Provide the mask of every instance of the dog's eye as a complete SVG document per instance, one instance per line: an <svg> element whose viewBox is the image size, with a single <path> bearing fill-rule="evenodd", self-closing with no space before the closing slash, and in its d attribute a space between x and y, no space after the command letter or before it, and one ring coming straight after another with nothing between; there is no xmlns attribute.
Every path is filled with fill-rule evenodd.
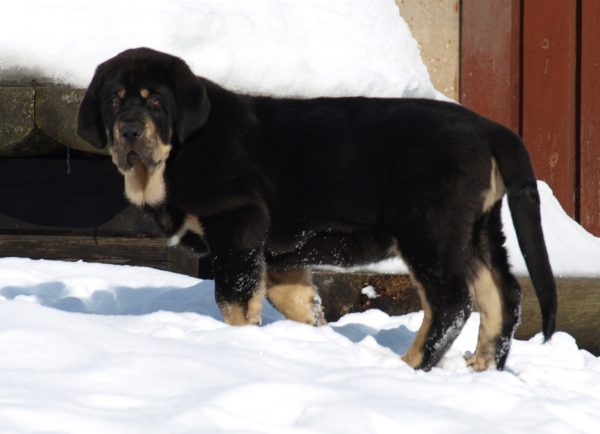
<svg viewBox="0 0 600 434"><path fill-rule="evenodd" d="M147 100L148 104L152 107L158 107L160 104L160 100L158 96L152 95Z"/></svg>
<svg viewBox="0 0 600 434"><path fill-rule="evenodd" d="M116 97L112 97L110 101L110 106L115 108L120 106L121 105L121 101L120 98Z"/></svg>

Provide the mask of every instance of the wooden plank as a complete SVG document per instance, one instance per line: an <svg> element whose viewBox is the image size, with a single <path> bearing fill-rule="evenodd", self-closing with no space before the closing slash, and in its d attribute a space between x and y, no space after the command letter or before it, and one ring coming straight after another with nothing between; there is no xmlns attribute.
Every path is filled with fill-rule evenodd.
<svg viewBox="0 0 600 434"><path fill-rule="evenodd" d="M0 234L0 257L27 257L33 259L44 259L70 261L83 260L87 262L95 262L112 264L144 266L190 275L196 278L198 271L197 260L179 249L173 252L167 247L164 238L139 238L75 236L37 235L28 236Z"/></svg>
<svg viewBox="0 0 600 434"><path fill-rule="evenodd" d="M156 238L134 238L78 236L36 235L29 236L2 234L0 238L0 257L14 256L19 257L28 257L34 259L51 259L71 261L82 260L94 262L129 264L135 261L146 263L159 262L168 260L164 240Z"/></svg>
<svg viewBox="0 0 600 434"><path fill-rule="evenodd" d="M600 236L600 84L600 2L596 0L581 0L581 106L580 149L580 222L583 227L596 236Z"/></svg>
<svg viewBox="0 0 600 434"><path fill-rule="evenodd" d="M523 17L523 137L532 155L537 177L547 182L565 210L571 217L575 217L576 153L576 0L528 0L524 2Z"/></svg>
<svg viewBox="0 0 600 434"><path fill-rule="evenodd" d="M317 286L324 305L325 315L328 321L335 321L347 313L364 311L373 308L379 309L391 315L399 315L421 310L417 289L412 286L408 275L381 275L365 273L338 273L319 271L313 273L313 281ZM556 278L559 310L557 321L557 329L568 333L576 339L578 346L600 357L600 315L600 279L566 279ZM526 340L541 331L541 315L538 300L529 278L518 278L522 290L522 302L521 323L515 335L517 339ZM379 297L374 299L369 299L360 292L367 285L373 286Z"/></svg>
<svg viewBox="0 0 600 434"><path fill-rule="evenodd" d="M408 275L395 275L360 273L337 273L322 271L313 271L313 282L319 289L319 293L323 301L324 313L328 321L336 321L345 314L353 312L360 312L370 309L379 309L391 315L401 315L417 311L421 309L420 299L416 290L413 286ZM379 297L371 299L361 293L362 287L373 286Z"/></svg>
<svg viewBox="0 0 600 434"><path fill-rule="evenodd" d="M198 258L187 251L187 250L180 246L172 247L166 247L166 239L161 239L161 240L167 251L167 270L170 271L195 277L199 277L204 279L208 277L199 275L200 269L200 262ZM212 281L212 268L209 277Z"/></svg>
<svg viewBox="0 0 600 434"><path fill-rule="evenodd" d="M461 49L460 100L462 104L506 126L519 134L520 122L520 0L463 0L461 14Z"/></svg>
<svg viewBox="0 0 600 434"><path fill-rule="evenodd" d="M556 278L558 302L557 330L567 332L576 339L579 348L585 349L600 357L600 314L600 279L590 279ZM525 340L540 332L541 326L541 314L538 301L530 278L518 278L522 291L521 314L522 322L514 336L518 339Z"/></svg>

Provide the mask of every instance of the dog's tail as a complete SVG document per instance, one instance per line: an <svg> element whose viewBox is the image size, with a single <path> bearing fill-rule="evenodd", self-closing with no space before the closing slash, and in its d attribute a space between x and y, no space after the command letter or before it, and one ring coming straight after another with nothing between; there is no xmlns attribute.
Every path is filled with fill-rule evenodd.
<svg viewBox="0 0 600 434"><path fill-rule="evenodd" d="M496 124L490 131L488 138L492 153L497 162L500 173L506 188L508 202L520 248L523 255L540 304L542 316L542 329L545 341L549 340L556 328L557 296L556 287L546 247L541 223L540 200L534 171L528 151L523 142L518 136L508 129Z"/></svg>

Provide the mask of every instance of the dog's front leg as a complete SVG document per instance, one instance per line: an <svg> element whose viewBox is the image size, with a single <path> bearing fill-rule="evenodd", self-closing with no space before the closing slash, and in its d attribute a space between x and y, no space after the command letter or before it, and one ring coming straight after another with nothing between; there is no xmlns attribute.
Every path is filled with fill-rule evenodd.
<svg viewBox="0 0 600 434"><path fill-rule="evenodd" d="M215 283L215 294L217 303L220 308L225 322L231 325L252 325L261 323L262 300L266 292L266 271L263 248L266 229L265 220L261 212L250 206L208 218L202 220L211 255L213 272Z"/></svg>
<svg viewBox="0 0 600 434"><path fill-rule="evenodd" d="M261 323L262 300L266 294L264 261L262 250L257 248L250 250L236 250L222 253L212 256L212 263L215 282L215 294L217 303L220 308L225 322L231 325L253 325Z"/></svg>

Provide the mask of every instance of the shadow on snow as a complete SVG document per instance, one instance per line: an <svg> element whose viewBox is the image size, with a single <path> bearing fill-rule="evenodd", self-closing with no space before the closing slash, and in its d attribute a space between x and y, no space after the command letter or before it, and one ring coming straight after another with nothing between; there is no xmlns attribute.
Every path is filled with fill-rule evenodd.
<svg viewBox="0 0 600 434"><path fill-rule="evenodd" d="M134 288L123 286L109 290L96 290L88 297L80 298L67 294L67 286L62 282L48 282L27 287L19 286L8 286L0 289L0 295L10 300L20 297L27 297L42 305L68 312L107 315L143 315L161 311L167 311L179 313L192 312L222 320L222 316L215 301L214 290L214 281L206 280L187 288L175 287L152 287ZM353 323L340 326L333 326L332 329L355 343L361 341L368 336L372 336L380 346L386 347L398 354L405 354L416 334L404 326L381 330L363 324ZM264 299L263 304L263 325L286 319Z"/></svg>

